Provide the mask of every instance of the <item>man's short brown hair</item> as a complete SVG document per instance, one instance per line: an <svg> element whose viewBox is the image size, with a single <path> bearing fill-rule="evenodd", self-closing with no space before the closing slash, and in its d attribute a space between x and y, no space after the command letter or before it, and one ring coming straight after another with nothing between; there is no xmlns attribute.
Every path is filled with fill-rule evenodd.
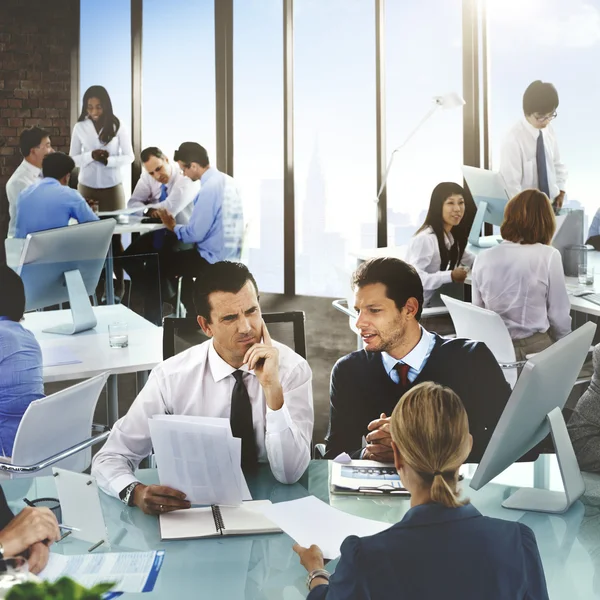
<svg viewBox="0 0 600 600"><path fill-rule="evenodd" d="M500 230L503 239L514 243L527 244L541 243L546 245L550 244L556 228L555 216L549 199L546 194L536 189L528 189L519 193L507 203L504 213L504 220Z"/></svg>

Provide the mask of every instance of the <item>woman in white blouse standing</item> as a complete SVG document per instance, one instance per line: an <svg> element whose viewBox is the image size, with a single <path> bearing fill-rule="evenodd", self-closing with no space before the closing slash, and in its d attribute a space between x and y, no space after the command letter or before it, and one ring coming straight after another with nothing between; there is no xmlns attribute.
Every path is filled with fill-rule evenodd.
<svg viewBox="0 0 600 600"><path fill-rule="evenodd" d="M424 291L424 307L428 306L435 291L443 285L452 282L463 283L468 272L461 265L471 267L475 257L466 250L469 229L464 221L465 211L465 190L459 185L452 182L444 182L437 185L433 190L428 212L424 222L410 242L405 261L414 266L422 280Z"/></svg>
<svg viewBox="0 0 600 600"><path fill-rule="evenodd" d="M114 115L110 96L104 87L97 85L90 87L84 94L81 113L72 133L70 151L71 156L79 168L78 190L88 201L92 200L97 202L100 211L111 211L125 208L126 200L122 182L122 168L133 163L134 155L130 140L119 119ZM120 236L113 236L113 252L116 257L123 252ZM114 268L122 290L123 273L121 268Z"/></svg>
<svg viewBox="0 0 600 600"><path fill-rule="evenodd" d="M498 313L505 323L512 338L517 360L525 360L527 354L540 352L571 332L570 304L565 283L561 256L558 250L550 246L556 227L556 222L550 200L544 193L534 189L528 189L518 194L507 203L501 229L502 243L480 254L474 264L472 275L472 303Z"/></svg>

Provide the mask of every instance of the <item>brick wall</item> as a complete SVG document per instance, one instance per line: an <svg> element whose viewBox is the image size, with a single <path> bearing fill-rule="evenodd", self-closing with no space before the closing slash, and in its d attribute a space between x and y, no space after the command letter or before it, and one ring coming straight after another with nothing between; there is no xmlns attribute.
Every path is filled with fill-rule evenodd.
<svg viewBox="0 0 600 600"><path fill-rule="evenodd" d="M23 128L37 125L49 131L53 147L58 150L68 152L70 141L70 54L72 43L78 31L77 10L78 0L0 0L0 236L0 240L4 239L7 226L7 203L5 193L5 184L22 159L18 147L20 133Z"/></svg>

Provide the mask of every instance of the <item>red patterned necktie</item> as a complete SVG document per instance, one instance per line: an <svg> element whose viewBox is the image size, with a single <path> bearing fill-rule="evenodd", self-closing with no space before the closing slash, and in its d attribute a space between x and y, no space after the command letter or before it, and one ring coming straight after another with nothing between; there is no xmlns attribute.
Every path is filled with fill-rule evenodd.
<svg viewBox="0 0 600 600"><path fill-rule="evenodd" d="M394 368L399 375L400 379L400 383L403 387L407 387L409 382L408 379L408 373L410 368L408 364L397 362Z"/></svg>

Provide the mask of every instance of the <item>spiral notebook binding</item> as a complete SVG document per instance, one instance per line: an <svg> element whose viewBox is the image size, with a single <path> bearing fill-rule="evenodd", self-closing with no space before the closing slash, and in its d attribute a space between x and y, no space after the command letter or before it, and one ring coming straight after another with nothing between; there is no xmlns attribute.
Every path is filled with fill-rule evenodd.
<svg viewBox="0 0 600 600"><path fill-rule="evenodd" d="M220 507L216 505L212 505L211 507L215 524L216 531L221 535L223 535L223 531L225 527L220 509Z"/></svg>

